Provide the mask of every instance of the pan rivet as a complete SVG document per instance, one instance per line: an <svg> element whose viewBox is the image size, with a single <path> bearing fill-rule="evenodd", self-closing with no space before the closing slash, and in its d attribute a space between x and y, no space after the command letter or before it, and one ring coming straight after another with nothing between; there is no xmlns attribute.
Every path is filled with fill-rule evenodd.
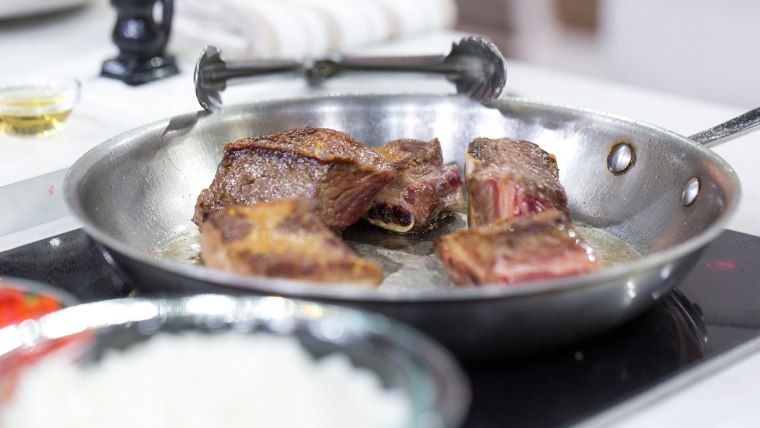
<svg viewBox="0 0 760 428"><path fill-rule="evenodd" d="M633 147L627 143L619 143L612 147L607 159L608 169L614 174L621 174L627 171L635 162L635 153Z"/></svg>
<svg viewBox="0 0 760 428"><path fill-rule="evenodd" d="M681 201L684 206L688 206L692 204L695 200L699 192L700 188L700 183L698 178L694 177L688 180L682 191Z"/></svg>

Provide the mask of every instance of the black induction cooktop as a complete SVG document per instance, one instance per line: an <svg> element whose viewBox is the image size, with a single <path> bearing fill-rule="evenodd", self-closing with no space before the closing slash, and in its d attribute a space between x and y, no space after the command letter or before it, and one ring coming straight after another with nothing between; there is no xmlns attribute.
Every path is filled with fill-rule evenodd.
<svg viewBox="0 0 760 428"><path fill-rule="evenodd" d="M673 291L659 299L652 308L632 321L603 335L562 348L535 354L477 365L464 365L473 387L473 402L465 427L542 426L568 425L589 417L648 389L677 374L688 370L759 335L760 325L760 238L732 231L726 231L709 246L695 268ZM0 274L39 280L65 289L85 302L128 296L134 288L118 275L98 246L81 230L75 230L0 253Z"/></svg>

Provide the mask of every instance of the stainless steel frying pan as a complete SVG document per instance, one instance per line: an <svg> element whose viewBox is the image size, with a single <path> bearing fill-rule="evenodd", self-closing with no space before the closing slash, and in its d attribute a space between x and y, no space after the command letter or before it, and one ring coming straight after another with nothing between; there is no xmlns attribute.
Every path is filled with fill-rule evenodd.
<svg viewBox="0 0 760 428"><path fill-rule="evenodd" d="M483 105L458 96L422 95L374 95L304 98L224 108L214 113L196 112L157 122L114 137L85 154L70 170L65 184L66 200L88 234L103 245L117 266L143 292L176 293L203 291L274 294L321 300L373 310L412 324L431 335L465 359L486 358L534 351L599 333L636 316L671 289L695 262L702 248L720 233L737 206L741 186L732 168L711 151L692 140L661 128L606 114L515 99L502 99ZM360 227L347 231L345 236L358 251L383 263L387 278L379 289L368 290L344 285L322 284L235 275L193 264L193 255L197 253L197 228L190 222L196 197L210 183L222 155L223 145L240 137L261 135L304 125L339 129L369 145L378 145L397 138L440 139L446 160L461 164L465 146L474 136L507 137L531 140L557 156L561 180L568 193L573 219L629 245L641 255L612 265L598 272L567 278L512 285L490 285L474 288L452 288L431 251L434 235L412 239ZM444 231L463 226L462 219L454 218L442 226ZM725 136L711 133L698 137L707 144Z"/></svg>

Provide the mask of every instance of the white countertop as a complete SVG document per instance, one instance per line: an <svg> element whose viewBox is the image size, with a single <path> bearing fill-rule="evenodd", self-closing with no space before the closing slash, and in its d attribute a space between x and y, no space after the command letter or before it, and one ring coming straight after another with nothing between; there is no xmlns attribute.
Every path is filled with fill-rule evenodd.
<svg viewBox="0 0 760 428"><path fill-rule="evenodd" d="M200 109L195 101L191 70L199 52L177 52L183 73L172 78L138 87L129 87L117 81L98 77L101 62L117 53L109 38L116 15L105 1L97 1L86 8L38 20L13 22L0 25L0 76L19 73L40 72L69 75L82 81L82 99L62 132L47 138L22 138L0 135L0 206L7 209L0 210L0 251L78 227L76 221L69 217L60 193L64 170L87 150L114 135L157 120ZM667 128L684 135L690 135L743 113L739 108L699 101L540 68L517 61L509 61L508 92L542 101L584 107L612 113ZM695 378L677 380L657 392L657 401L642 399L611 416L594 420L590 424L675 424L679 414L689 411L696 425L712 425L710 415L734 406L739 418L731 422L740 425L760 422L760 412L754 404L760 397L760 345L759 341L711 364ZM760 131L739 138L714 149L737 171L743 186L742 203L727 228L760 236L760 169L756 166L760 153ZM232 87L225 92L225 103L291 96L311 91L336 92L357 89L357 82L338 79L317 90L310 89L299 79L276 79L266 84ZM361 53L446 53L459 34L447 32L398 41L364 49ZM446 81L404 82L369 78L360 82L373 90L436 92L454 92ZM706 403L705 385L714 397L732 396L731 403Z"/></svg>

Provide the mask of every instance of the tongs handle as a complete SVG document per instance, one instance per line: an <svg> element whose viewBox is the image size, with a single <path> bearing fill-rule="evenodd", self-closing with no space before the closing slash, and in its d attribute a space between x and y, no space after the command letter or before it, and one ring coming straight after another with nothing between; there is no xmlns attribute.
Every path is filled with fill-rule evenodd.
<svg viewBox="0 0 760 428"><path fill-rule="evenodd" d="M453 44L451 52L447 56L439 55L397 57L368 57L333 55L324 58L300 62L292 60L269 60L223 61L219 49L212 46L206 47L196 65L195 74L195 86L197 99L204 109L211 111L222 105L220 92L224 90L229 79L257 76L273 73L290 72L298 72L307 78L310 84L315 85L344 71L419 72L441 74L456 85L457 91L481 102L487 102L499 96L506 82L506 61L494 44L481 36L471 36Z"/></svg>
<svg viewBox="0 0 760 428"><path fill-rule="evenodd" d="M301 67L301 63L291 60L239 60L226 62L210 64L201 70L204 75L204 80L209 83L216 84L224 84L227 80L237 78L248 77L299 70Z"/></svg>
<svg viewBox="0 0 760 428"><path fill-rule="evenodd" d="M433 73L456 74L459 66L451 61L447 62L445 56L441 55L419 56L366 57L334 55L326 58L314 61L312 65L306 68L307 77L324 78L331 77L342 71L368 71L391 72L420 72ZM312 80L314 84L319 80Z"/></svg>

